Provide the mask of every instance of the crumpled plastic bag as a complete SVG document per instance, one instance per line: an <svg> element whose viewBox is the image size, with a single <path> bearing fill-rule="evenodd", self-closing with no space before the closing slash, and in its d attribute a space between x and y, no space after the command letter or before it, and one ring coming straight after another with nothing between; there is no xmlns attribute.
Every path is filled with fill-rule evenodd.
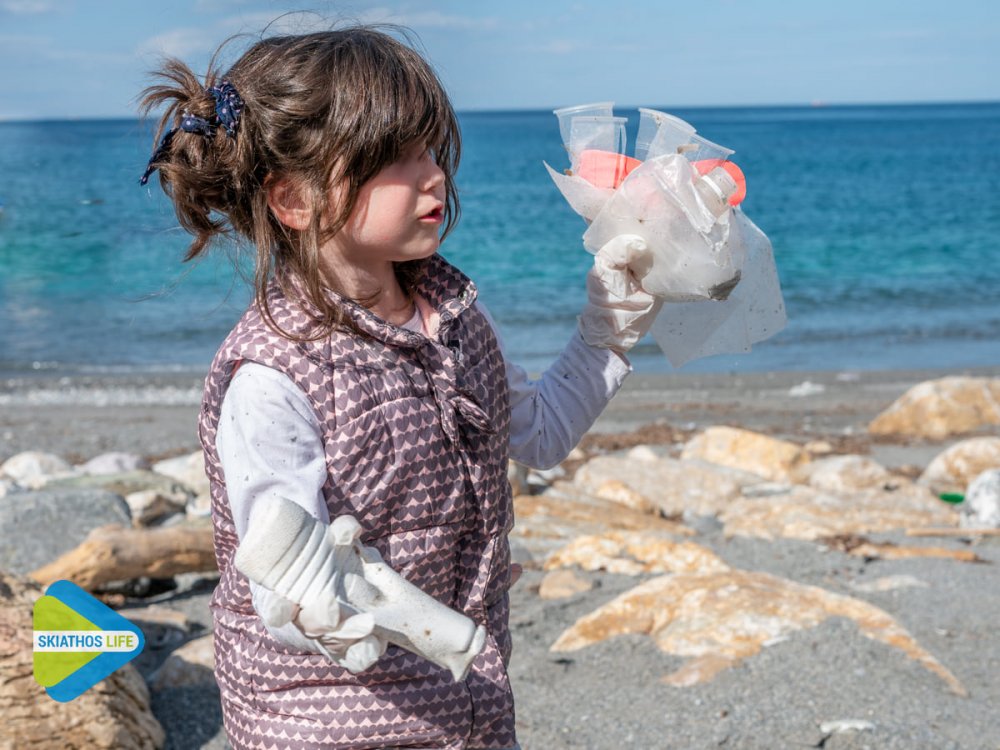
<svg viewBox="0 0 1000 750"><path fill-rule="evenodd" d="M585 249L593 253L619 233L643 236L654 252L650 267L634 269L644 290L666 301L650 332L673 366L714 354L746 352L755 344L779 332L787 321L770 241L737 206L745 192L741 171L727 161L732 151L697 136L694 127L678 118L655 110L642 109L635 158L625 156L624 118L614 117L612 102L556 110L571 165L566 175L544 165L571 207L590 224L583 236Z"/></svg>

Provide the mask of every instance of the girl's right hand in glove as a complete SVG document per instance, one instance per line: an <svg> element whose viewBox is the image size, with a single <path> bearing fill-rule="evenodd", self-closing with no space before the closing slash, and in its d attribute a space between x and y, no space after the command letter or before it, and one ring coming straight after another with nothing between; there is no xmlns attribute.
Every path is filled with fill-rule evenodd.
<svg viewBox="0 0 1000 750"><path fill-rule="evenodd" d="M648 270L652 262L651 252L645 240L637 235L623 234L610 239L595 255L594 264L587 277L588 302L579 316L579 326L584 340L592 346L609 349L622 354L628 351L647 333L663 304L663 300L647 293L641 288L640 279Z"/></svg>

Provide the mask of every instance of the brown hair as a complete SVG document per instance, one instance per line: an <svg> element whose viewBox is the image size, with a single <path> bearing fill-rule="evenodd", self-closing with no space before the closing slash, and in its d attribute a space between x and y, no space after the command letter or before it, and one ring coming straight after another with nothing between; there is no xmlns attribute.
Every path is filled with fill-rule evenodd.
<svg viewBox="0 0 1000 750"><path fill-rule="evenodd" d="M302 299L314 311L316 327L308 338L319 338L338 326L356 329L323 289L342 290L321 272L320 247L346 224L362 185L416 144L427 144L445 175L446 197L443 234L450 232L458 218L459 206L454 180L460 156L460 136L456 116L440 81L426 61L410 47L373 26L356 26L322 32L263 38L256 42L223 74L216 68L217 51L203 82L183 62L169 58L155 74L162 82L143 91L140 106L144 115L166 104L155 139L177 126L185 113L208 119L215 112L215 101L206 89L227 80L236 88L244 104L237 134L232 139L219 127L208 137L178 130L157 165L161 186L173 202L180 224L194 236L184 261L200 257L220 234L249 240L256 246L255 299L269 324L281 334L297 339L274 323L265 292L274 278L287 296ZM301 233L285 226L269 211L265 179L286 176L304 187L312 203L312 224ZM396 263L396 273L405 292L410 290L422 271L424 260ZM328 190L332 184L342 187L343 202L334 216L328 216Z"/></svg>

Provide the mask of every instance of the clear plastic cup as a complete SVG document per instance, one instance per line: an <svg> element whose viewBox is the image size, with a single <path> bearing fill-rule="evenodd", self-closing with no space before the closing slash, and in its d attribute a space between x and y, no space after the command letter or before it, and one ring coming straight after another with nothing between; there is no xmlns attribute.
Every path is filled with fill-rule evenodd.
<svg viewBox="0 0 1000 750"><path fill-rule="evenodd" d="M722 146L697 135L691 135L689 145L681 147L681 152L689 161L694 162L705 160L709 160L728 161L734 152L733 150Z"/></svg>
<svg viewBox="0 0 1000 750"><path fill-rule="evenodd" d="M608 117L613 116L614 101L602 102L578 105L553 110L559 121L560 131L563 143L568 147L570 143L571 125L573 119L578 116L599 117Z"/></svg>
<svg viewBox="0 0 1000 750"><path fill-rule="evenodd" d="M670 153L677 153L681 146L690 142L695 133L695 128L680 118L660 111L646 108L639 108L640 118L635 150L635 158L641 161Z"/></svg>
<svg viewBox="0 0 1000 750"><path fill-rule="evenodd" d="M626 135L625 126L628 118L608 116L575 116L571 122L569 140L567 144L573 171L578 170L580 154L584 151L593 150L624 154L626 146Z"/></svg>

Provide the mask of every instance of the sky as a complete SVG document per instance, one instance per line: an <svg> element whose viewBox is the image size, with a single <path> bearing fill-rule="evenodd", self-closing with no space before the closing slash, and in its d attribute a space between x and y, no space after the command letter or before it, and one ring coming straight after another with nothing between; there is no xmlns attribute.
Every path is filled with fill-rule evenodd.
<svg viewBox="0 0 1000 750"><path fill-rule="evenodd" d="M991 0L619 0L600 2L557 0L435 0L291 4L248 0L0 0L0 120L133 117L138 92L149 83L148 74L165 55L178 56L201 73L218 44L235 33L257 34L272 21L275 29L307 31L339 18L403 24L415 32L424 53L438 70L458 110L540 109L610 99L622 106L664 107L881 103L1000 100L1000 2Z"/></svg>

